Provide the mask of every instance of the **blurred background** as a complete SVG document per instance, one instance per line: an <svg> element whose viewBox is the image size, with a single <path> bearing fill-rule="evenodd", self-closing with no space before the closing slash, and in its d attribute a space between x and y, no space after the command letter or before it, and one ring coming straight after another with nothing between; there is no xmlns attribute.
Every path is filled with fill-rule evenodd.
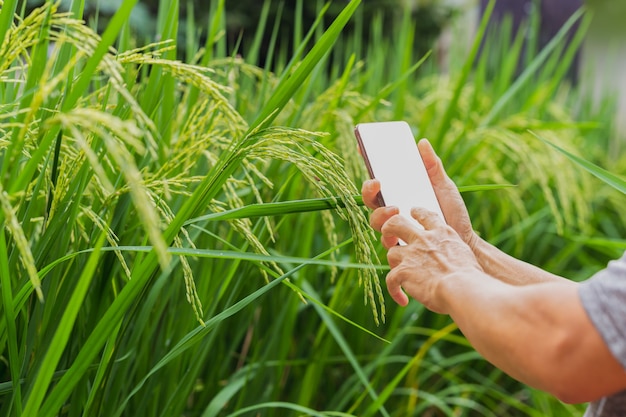
<svg viewBox="0 0 626 417"><path fill-rule="evenodd" d="M622 20L626 14L626 3L606 0L497 0L491 24L494 28L510 18L512 31L517 32L521 26L529 24L534 16L539 16L537 43L531 48L543 48L576 9L584 6L593 17L585 36L584 44L569 70L570 81L580 82L587 95L597 103L614 100L616 115L614 134L626 136L626 45L622 40L626 34ZM373 16L382 16L384 36L392 34L400 17L409 12L415 24L414 48L417 56L433 49L441 70L446 70L451 52L458 58L463 55L451 48L466 49L470 43L488 0L369 0L363 2L360 12L364 21L371 21ZM226 0L227 20L227 37L231 46L239 45L239 53L246 54L246 46L252 43L264 2L252 0ZM179 52L183 53L186 36L202 37L211 8L212 0L190 0L180 3ZM157 16L159 8L168 8L168 2L161 0L141 0L131 15L131 25L138 39L148 42L155 40L157 32ZM271 2L269 22L279 22L278 45L292 45L297 0ZM84 17L102 30L123 0L86 0ZM304 3L301 17L305 26L312 24L320 8L320 2L310 1ZM342 10L342 2L331 2L328 18L335 16ZM194 19L199 32L190 34L186 29L186 19ZM44 0L26 0L24 4L27 10L42 5ZM268 30L265 34L264 44L266 50L272 33ZM73 0L61 0L62 7L68 8ZM345 32L352 30L350 24Z"/></svg>

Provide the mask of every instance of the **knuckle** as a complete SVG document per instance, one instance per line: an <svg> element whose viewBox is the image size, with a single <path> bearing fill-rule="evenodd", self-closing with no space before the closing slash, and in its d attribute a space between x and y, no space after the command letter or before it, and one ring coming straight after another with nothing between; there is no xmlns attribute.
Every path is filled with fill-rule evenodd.
<svg viewBox="0 0 626 417"><path fill-rule="evenodd" d="M396 214L392 215L388 218L387 219L383 226L383 230L386 229L392 228L397 226L401 220L401 219L400 215Z"/></svg>
<svg viewBox="0 0 626 417"><path fill-rule="evenodd" d="M416 217L420 218L424 218L428 216L429 212L425 208L419 207L413 207L412 210L412 214Z"/></svg>

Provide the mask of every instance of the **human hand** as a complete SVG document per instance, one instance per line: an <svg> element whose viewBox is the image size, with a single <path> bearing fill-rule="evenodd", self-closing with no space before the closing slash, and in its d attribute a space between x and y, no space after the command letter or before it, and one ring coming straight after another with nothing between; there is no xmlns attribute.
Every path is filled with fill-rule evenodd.
<svg viewBox="0 0 626 417"><path fill-rule="evenodd" d="M442 163L430 144L425 138L418 142L418 147L441 208L447 223L455 230L464 242L474 249L479 238L473 230L466 206L456 186L446 173ZM399 213L399 209L395 207L380 207L378 200L378 194L380 190L380 183L376 180L368 180L363 183L362 190L362 195L365 205L374 210L370 218L370 224L375 230L380 231L384 223L393 216ZM381 239L382 245L388 249L398 244L398 238L394 236L385 236Z"/></svg>
<svg viewBox="0 0 626 417"><path fill-rule="evenodd" d="M448 225L435 213L422 208L412 208L411 215L424 227L424 231L401 215L393 215L383 225L381 229L384 240L391 237L405 241L407 246L394 246L389 249L387 256L391 270L388 274L386 280L389 293L394 300L402 306L407 306L408 300L407 293L433 311L444 314L448 313L445 302L439 289L441 282L451 275L457 273L479 273L483 271L470 247L460 238L459 234Z"/></svg>

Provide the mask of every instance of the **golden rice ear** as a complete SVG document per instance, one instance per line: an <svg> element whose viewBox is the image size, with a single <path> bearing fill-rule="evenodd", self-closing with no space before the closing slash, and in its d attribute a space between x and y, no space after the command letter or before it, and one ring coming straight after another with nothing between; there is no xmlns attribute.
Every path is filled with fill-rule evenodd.
<svg viewBox="0 0 626 417"><path fill-rule="evenodd" d="M247 158L258 159L273 159L289 162L295 166L322 197L337 198L345 208L337 211L340 217L348 223L354 240L357 261L373 267L359 270L359 281L364 289L365 302L370 304L375 322L378 324L385 319L384 297L377 272L374 267L379 261L374 246L375 238L366 216L357 203L354 197L357 191L347 172L340 157L321 144L319 139L326 134L310 132L300 129L272 127L256 132L253 137L247 139L241 151ZM332 218L325 216L323 218L328 239L333 244L338 242Z"/></svg>

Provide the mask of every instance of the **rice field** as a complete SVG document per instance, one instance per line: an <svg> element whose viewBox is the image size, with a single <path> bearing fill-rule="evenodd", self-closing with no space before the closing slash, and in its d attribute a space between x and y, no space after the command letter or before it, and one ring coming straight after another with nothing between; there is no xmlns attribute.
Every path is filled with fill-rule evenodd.
<svg viewBox="0 0 626 417"><path fill-rule="evenodd" d="M609 119L586 106L576 87L565 80L565 69L583 34L565 49L566 26L519 74L514 70L521 50L513 35L508 49L487 33L488 9L471 50L445 73L438 71L431 56L416 56L411 46L416 24L404 18L391 38L382 36L380 19L364 23L361 0L342 2L343 10L334 20L325 15L330 4L318 3L319 18L308 28L297 15L293 49L269 47L271 70L260 65L261 44L246 45L244 56L226 42L225 0L210 2L210 17L204 27L180 26L178 0L158 9L158 42L140 44L131 31L130 14L138 0L124 1L101 34L81 19L86 2L75 0L67 11L51 0L28 14L13 0L0 1L0 216L4 232L0 236L0 415L5 416L479 416L569 416L582 410L515 382L480 358L448 318L431 313L415 302L404 308L394 306L384 290L385 257L358 196L365 171L351 130L360 121L407 119L418 137L429 137L465 197L475 227L485 238L515 256L576 280L586 277L624 249L624 225L618 215L624 203L623 158L607 154ZM258 34L276 33L277 24L262 14ZM493 43L494 54L479 54L481 39ZM176 41L181 30L188 34L185 55ZM581 12L567 24L579 21L581 34L587 18ZM502 70L493 75L494 59Z"/></svg>

